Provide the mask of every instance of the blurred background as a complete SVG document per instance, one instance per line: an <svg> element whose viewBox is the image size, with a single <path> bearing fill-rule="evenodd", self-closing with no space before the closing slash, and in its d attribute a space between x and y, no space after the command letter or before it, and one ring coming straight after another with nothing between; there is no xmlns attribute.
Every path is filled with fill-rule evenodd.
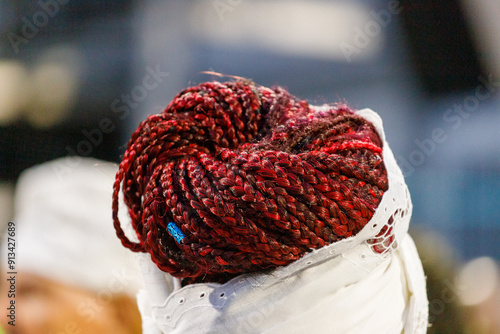
<svg viewBox="0 0 500 334"><path fill-rule="evenodd" d="M428 277L431 322L429 333L500 333L500 278L498 266L500 259L500 80L500 0L389 1L375 0L211 0L167 1L17 0L0 2L0 224L5 227L14 216L13 201L16 181L22 171L43 162L66 156L91 157L118 164L130 135L145 116L160 112L180 90L190 85L211 80L230 80L203 72L210 71L249 78L264 86L281 85L300 98L318 104L345 101L355 109L370 108L381 114L389 142L409 186L414 205L412 228Z"/></svg>

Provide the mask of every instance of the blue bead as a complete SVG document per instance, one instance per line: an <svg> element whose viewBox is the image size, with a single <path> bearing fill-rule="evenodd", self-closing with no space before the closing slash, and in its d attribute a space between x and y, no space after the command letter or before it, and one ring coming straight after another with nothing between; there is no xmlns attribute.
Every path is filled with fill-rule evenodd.
<svg viewBox="0 0 500 334"><path fill-rule="evenodd" d="M185 237L185 236L181 230L175 223L171 222L169 222L167 226L167 230L171 236L175 239L177 243L180 243Z"/></svg>

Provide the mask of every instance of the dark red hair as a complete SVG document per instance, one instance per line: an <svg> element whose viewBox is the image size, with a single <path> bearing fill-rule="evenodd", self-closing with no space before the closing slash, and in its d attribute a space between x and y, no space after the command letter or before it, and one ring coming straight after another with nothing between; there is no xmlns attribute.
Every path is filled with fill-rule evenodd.
<svg viewBox="0 0 500 334"><path fill-rule="evenodd" d="M160 269L177 277L184 278L186 283L198 281L223 281L242 273L262 271L291 263L309 251L351 236L359 232L371 218L388 184L386 172L382 159L382 143L372 124L351 111L344 105L338 105L316 111L281 88L266 88L245 80L232 82L208 82L181 91L161 114L148 117L132 135L116 176L113 199L113 216L115 229L124 246L134 251L149 252ZM118 195L121 187L139 242L133 243L125 236L118 219Z"/></svg>

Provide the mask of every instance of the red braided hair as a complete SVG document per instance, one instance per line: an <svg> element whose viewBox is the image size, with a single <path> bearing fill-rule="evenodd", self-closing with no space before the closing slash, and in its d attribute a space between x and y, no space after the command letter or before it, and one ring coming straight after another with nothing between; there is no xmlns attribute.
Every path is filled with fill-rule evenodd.
<svg viewBox="0 0 500 334"><path fill-rule="evenodd" d="M208 82L181 91L161 114L148 117L133 134L129 142L114 183L113 206L114 227L124 246L134 251L148 252L161 270L184 279L184 283L200 281L225 281L241 273L261 271L288 264L311 250L356 234L368 223L388 186L386 171L382 159L382 143L372 124L341 105L315 111L304 101L300 101L280 87L269 89L245 80L232 82ZM118 195L121 187L139 242L135 244L125 236L118 218Z"/></svg>

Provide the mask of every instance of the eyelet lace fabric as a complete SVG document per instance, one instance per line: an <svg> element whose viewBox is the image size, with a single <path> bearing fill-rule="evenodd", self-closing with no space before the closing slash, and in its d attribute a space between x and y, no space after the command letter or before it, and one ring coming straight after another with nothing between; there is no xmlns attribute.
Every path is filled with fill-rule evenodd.
<svg viewBox="0 0 500 334"><path fill-rule="evenodd" d="M232 305L237 303L238 298L244 298L260 291L270 292L266 299L277 301L268 312L248 313L249 318L257 322L269 315L275 315L273 321L278 322L286 322L287 318L279 319L278 307L282 307L286 318L287 304L278 302L288 294L297 292L299 297L304 286L312 286L316 277L321 283L321 275L326 267L330 271L338 271L339 275L334 276L340 291L344 287L353 287L371 278L382 268L391 268L395 266L392 258L397 257L401 263L400 270L404 275L406 281L400 283L409 290L405 304L398 306L402 313L399 326L394 327L395 332L414 333L425 333L427 328L428 303L426 293L424 273L413 242L407 233L412 211L411 199L401 171L398 166L386 140L381 118L369 108L355 112L372 123L383 141L383 157L388 176L389 186L371 220L358 234L312 251L289 265L278 268L267 274L241 275L224 284L210 283L191 284L181 288L172 286L178 281L170 277L165 280L165 274L158 269L145 254L140 254L142 270L147 291L142 293L138 297L139 306L143 315L145 333L186 333L189 327L189 333L213 333L212 328L225 328L223 324L231 315ZM242 327L231 332L229 328L227 333L248 333L253 332ZM392 279L400 280L400 274L395 274ZM394 305L378 305L377 307L397 307ZM277 333L271 329L264 333ZM313 328L316 319L311 319ZM187 315L199 314L195 318ZM392 334L392 329L388 328L387 332ZM329 332L320 330L315 333ZM335 315L342 320L342 315ZM365 308L371 305L360 305ZM316 107L319 111L323 107ZM324 288L318 285L318 289Z"/></svg>

